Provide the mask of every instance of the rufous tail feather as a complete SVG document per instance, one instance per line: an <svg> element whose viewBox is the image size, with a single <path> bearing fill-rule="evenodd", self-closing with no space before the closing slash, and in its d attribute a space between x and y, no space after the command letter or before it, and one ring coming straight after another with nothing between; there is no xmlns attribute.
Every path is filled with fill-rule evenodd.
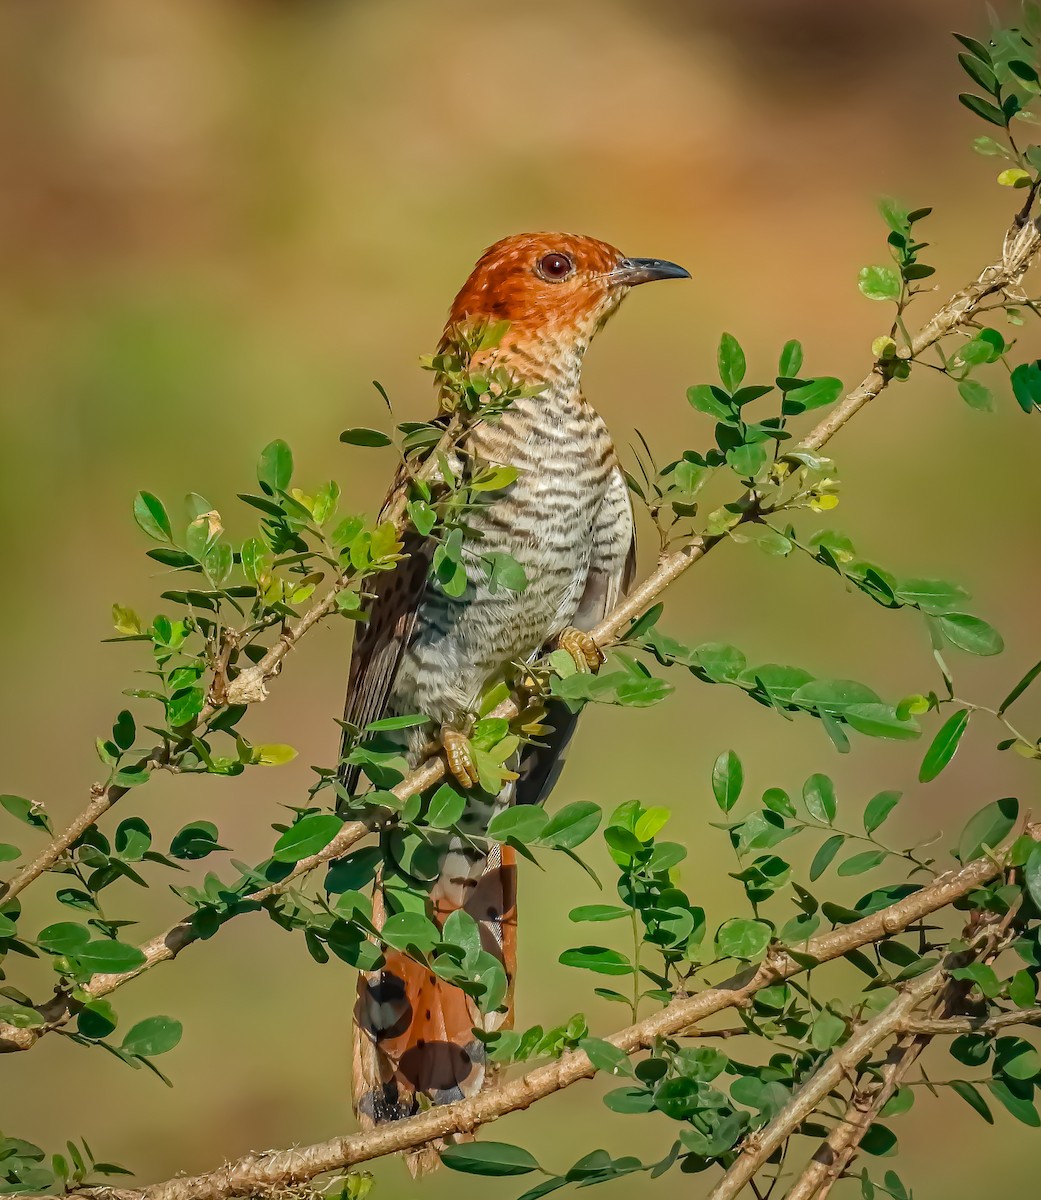
<svg viewBox="0 0 1041 1200"><path fill-rule="evenodd" d="M383 965L376 971L360 975L356 1005L353 1071L355 1110L364 1128L404 1118L431 1106L451 1103L477 1094L492 1075L483 1046L473 1031L475 1026L489 1031L512 1025L512 1000L516 961L516 860L512 848L493 845L486 855L470 848L462 858L455 848L445 854L440 875L431 888L428 913L440 928L454 910L461 908L479 924L483 948L502 961L509 985L505 1010L483 1016L474 1000L459 988L442 980L404 953L387 949ZM437 1144L410 1152L406 1160L414 1176L439 1165ZM387 915L384 891L378 880L374 897L374 924L379 928Z"/></svg>

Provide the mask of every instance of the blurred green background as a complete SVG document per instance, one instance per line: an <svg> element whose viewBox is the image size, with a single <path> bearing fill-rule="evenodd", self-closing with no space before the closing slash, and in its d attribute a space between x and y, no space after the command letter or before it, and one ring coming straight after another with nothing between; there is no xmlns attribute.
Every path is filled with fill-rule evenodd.
<svg viewBox="0 0 1041 1200"><path fill-rule="evenodd" d="M239 539L253 527L232 497L251 486L258 449L278 435L293 444L302 486L338 477L350 508L375 508L393 466L389 454L338 446L340 429L388 419L369 379L380 378L403 420L431 412L430 380L414 364L434 344L451 297L486 244L519 229L570 229L688 266L693 283L638 291L590 356L585 387L625 447L636 424L663 454L710 441L710 423L685 403L685 386L712 378L719 331L732 330L749 350L750 378L770 377L783 340L802 337L809 371L859 380L890 314L857 294L857 269L884 259L884 230L873 203L883 192L938 209L925 228L943 296L995 255L1015 200L968 144L983 129L954 99L963 86L949 29L979 34L986 17L976 0L879 0L868 6L816 0L578 0L502 6L451 0L92 0L9 0L0 7L0 384L3 396L4 630L3 788L45 802L59 824L81 808L98 769L91 742L108 727L141 659L133 646L103 646L113 600L152 615L162 586L129 513L133 492L145 486L172 502L191 489L209 496ZM161 1011L184 1020L184 1042L160 1063L177 1087L55 1038L2 1062L0 1127L55 1149L73 1134L150 1180L213 1167L246 1151L319 1140L349 1129L349 1029L354 979L341 963L319 968L296 939L254 915L127 988L116 999L124 1023ZM947 379L926 372L889 392L832 446L844 478L843 502L827 523L851 533L863 553L900 572L958 579L1008 642L997 661L951 654L961 694L994 704L1038 655L1037 463L1041 425L1023 415L1003 388L997 414L970 411ZM993 754L997 731L980 721L940 782L915 784L922 747L865 741L841 760L809 719L788 724L735 691L676 676L677 694L654 712L589 711L555 801L643 799L675 809L673 834L691 846L684 883L717 920L736 911L738 890L707 782L712 760L729 746L744 758L752 797L773 784L796 790L811 770L831 771L852 825L874 791L903 786L909 795L890 825L902 841L957 830L980 804L1008 793L1034 804L1034 764ZM662 627L687 641L731 640L754 658L867 681L890 700L938 684L917 614L885 612L809 562L768 559L750 547L723 547L674 589ZM314 632L244 729L256 741L288 741L301 750L294 764L229 780L158 779L133 801L163 838L192 818L211 818L240 859L263 858L281 804L301 802L314 764L334 760L350 633L345 621ZM991 1132L958 1100L925 1096L899 1123L902 1173L922 1200L1035 1185L1039 1136L999 1112ZM566 909L595 899L593 884L569 863L549 861L547 874L523 867L519 1023L554 1023L584 1005L594 980L555 961L575 936ZM559 1167L598 1145L650 1156L670 1144L669 1122L608 1114L587 1083L493 1129ZM182 906L161 881L145 895L127 883L112 890L145 937L176 918ZM523 1187L442 1173L424 1185L427 1196L515 1195ZM403 1165L393 1160L375 1168L385 1196L409 1191ZM709 1177L671 1177L647 1188L703 1196ZM619 1011L593 999L592 1027L607 1033ZM852 900L859 881L831 881L833 899ZM1029 730L1041 716L1029 697L1017 715Z"/></svg>

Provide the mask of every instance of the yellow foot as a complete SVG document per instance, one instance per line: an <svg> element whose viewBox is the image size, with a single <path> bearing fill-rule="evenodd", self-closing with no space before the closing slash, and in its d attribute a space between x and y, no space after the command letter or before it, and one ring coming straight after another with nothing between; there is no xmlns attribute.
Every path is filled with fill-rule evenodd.
<svg viewBox="0 0 1041 1200"><path fill-rule="evenodd" d="M557 645L571 656L580 672L586 671L596 673L605 660L605 655L590 634L569 626L559 636Z"/></svg>
<svg viewBox="0 0 1041 1200"><path fill-rule="evenodd" d="M442 729L440 737L441 743L449 771L456 782L464 789L470 789L479 783L479 774L473 756L469 741L463 734L451 729Z"/></svg>

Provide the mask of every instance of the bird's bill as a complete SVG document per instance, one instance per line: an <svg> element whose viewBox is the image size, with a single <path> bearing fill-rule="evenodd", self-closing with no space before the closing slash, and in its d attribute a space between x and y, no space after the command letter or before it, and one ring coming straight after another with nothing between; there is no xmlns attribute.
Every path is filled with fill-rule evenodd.
<svg viewBox="0 0 1041 1200"><path fill-rule="evenodd" d="M690 278L690 273L684 268L670 261L651 258L626 258L609 275L612 282L625 286L632 286L658 280Z"/></svg>

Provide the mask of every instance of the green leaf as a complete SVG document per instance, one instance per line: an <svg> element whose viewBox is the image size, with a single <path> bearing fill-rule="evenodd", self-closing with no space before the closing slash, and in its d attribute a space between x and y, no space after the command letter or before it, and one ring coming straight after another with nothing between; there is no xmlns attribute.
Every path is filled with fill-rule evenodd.
<svg viewBox="0 0 1041 1200"><path fill-rule="evenodd" d="M150 492L141 491L136 496L133 510L136 523L153 540L164 542L172 542L172 529L170 519L162 502Z"/></svg>
<svg viewBox="0 0 1041 1200"><path fill-rule="evenodd" d="M980 618L964 613L947 613L936 618L944 635L953 645L975 655L986 656L998 654L1003 650L1004 644L1000 634L991 626Z"/></svg>
<svg viewBox="0 0 1041 1200"><path fill-rule="evenodd" d="M972 408L979 411L993 411L995 406L993 394L987 386L977 380L965 379L958 382L958 391L964 401Z"/></svg>
<svg viewBox="0 0 1041 1200"><path fill-rule="evenodd" d="M824 1008L818 1014L811 1027L810 1040L813 1047L820 1051L829 1049L841 1040L846 1031L846 1021Z"/></svg>
<svg viewBox="0 0 1041 1200"><path fill-rule="evenodd" d="M1028 414L1037 409L1041 409L1041 359L1032 362L1018 365L1011 373L1011 382L1014 395L1021 409Z"/></svg>
<svg viewBox="0 0 1041 1200"><path fill-rule="evenodd" d="M951 1055L959 1062L966 1066L977 1067L984 1065L990 1056L992 1045L991 1039L984 1034L963 1034L954 1039L950 1048Z"/></svg>
<svg viewBox="0 0 1041 1200"><path fill-rule="evenodd" d="M888 1127L875 1122L868 1130L861 1140L861 1149L867 1153L876 1156L888 1156L896 1152L897 1144L897 1138Z"/></svg>
<svg viewBox="0 0 1041 1200"><path fill-rule="evenodd" d="M597 922L610 921L629 916L630 910L621 906L603 905L594 904L576 907L569 912L568 916L569 920L576 923L585 922Z"/></svg>
<svg viewBox="0 0 1041 1200"><path fill-rule="evenodd" d="M655 1107L654 1097L652 1093L644 1088L628 1086L612 1090L603 1097L604 1104L611 1111L623 1114L644 1113L653 1111Z"/></svg>
<svg viewBox="0 0 1041 1200"><path fill-rule="evenodd" d="M923 759L919 772L919 781L923 783L933 780L940 774L953 758L968 725L971 714L971 709L961 709L952 714L944 723L936 734Z"/></svg>
<svg viewBox="0 0 1041 1200"><path fill-rule="evenodd" d="M810 776L803 785L802 796L808 812L817 821L830 825L834 819L838 808L833 781L828 776L818 773Z"/></svg>
<svg viewBox="0 0 1041 1200"><path fill-rule="evenodd" d="M613 1075L632 1075L632 1067L625 1052L611 1043L597 1038L582 1038L577 1045L587 1055L595 1070L609 1073Z"/></svg>
<svg viewBox="0 0 1041 1200"><path fill-rule="evenodd" d="M1041 673L1041 662L1038 662L1028 671L1003 700L997 711L999 717L1020 697Z"/></svg>
<svg viewBox="0 0 1041 1200"><path fill-rule="evenodd" d="M902 579L897 581L894 591L896 597L901 603L917 607L926 613L937 614L949 611L968 598L966 591L960 586L943 580L923 579Z"/></svg>
<svg viewBox="0 0 1041 1200"><path fill-rule="evenodd" d="M484 556L489 569L489 586L493 595L500 587L520 594L526 590L529 581L524 566L511 555L506 553L495 553Z"/></svg>
<svg viewBox="0 0 1041 1200"><path fill-rule="evenodd" d="M751 479L756 477L766 464L767 456L765 445L761 443L747 443L726 451L726 462L736 474L741 478Z"/></svg>
<svg viewBox="0 0 1041 1200"><path fill-rule="evenodd" d="M989 65L993 65L993 58L987 46L970 36L954 33L954 38L973 54L976 58Z"/></svg>
<svg viewBox="0 0 1041 1200"><path fill-rule="evenodd" d="M708 385L696 385L687 389L687 398L692 407L720 421L726 422L733 421L735 417L733 406L728 402L716 395L714 390Z"/></svg>
<svg viewBox="0 0 1041 1200"><path fill-rule="evenodd" d="M958 60L962 67L972 80L986 91L992 95L997 95L1000 89L994 71L987 65L969 54L962 53L958 55Z"/></svg>
<svg viewBox="0 0 1041 1200"><path fill-rule="evenodd" d="M960 836L956 855L963 864L982 856L985 847L992 849L998 847L1011 831L1018 817L1019 803L1016 798L1007 797L988 804L971 818Z"/></svg>
<svg viewBox="0 0 1041 1200"><path fill-rule="evenodd" d="M94 973L120 973L137 969L147 961L145 955L137 948L117 941L106 939L96 939L77 950L74 955L76 962L82 967Z"/></svg>
<svg viewBox="0 0 1041 1200"><path fill-rule="evenodd" d="M820 377L812 380L798 387L787 391L782 402L782 414L787 415L795 415L832 404L842 394L843 386L841 379L833 377Z"/></svg>
<svg viewBox="0 0 1041 1200"><path fill-rule="evenodd" d="M723 333L720 342L717 355L717 359L720 378L725 388L732 393L739 387L744 377L746 369L746 363L745 356L738 341L730 333Z"/></svg>
<svg viewBox="0 0 1041 1200"><path fill-rule="evenodd" d="M557 849L573 849L588 839L599 827L602 817L602 812L599 806L589 801L579 801L566 805L551 816L549 821L543 829L539 840L542 845Z"/></svg>
<svg viewBox="0 0 1041 1200"><path fill-rule="evenodd" d="M77 1031L91 1040L106 1038L117 1028L118 1018L111 1003L103 999L95 999L85 1004L77 1014Z"/></svg>
<svg viewBox="0 0 1041 1200"><path fill-rule="evenodd" d="M14 861L18 859L21 855L21 850L13 844L0 842L0 863Z"/></svg>
<svg viewBox="0 0 1041 1200"><path fill-rule="evenodd" d="M339 436L339 441L346 444L364 447L384 447L392 444L392 440L387 434L375 429L363 427L345 429Z"/></svg>
<svg viewBox="0 0 1041 1200"><path fill-rule="evenodd" d="M1041 911L1041 844L1034 844L1023 870L1025 885L1036 907Z"/></svg>
<svg viewBox="0 0 1041 1200"><path fill-rule="evenodd" d="M191 822L182 828L171 840L169 852L174 859L193 860L202 858L215 851L226 849L218 843L219 832L216 825L207 821Z"/></svg>
<svg viewBox="0 0 1041 1200"><path fill-rule="evenodd" d="M91 932L86 926L73 922L59 922L43 928L37 938L37 943L42 949L56 954L74 956L88 944L91 938Z"/></svg>
<svg viewBox="0 0 1041 1200"><path fill-rule="evenodd" d="M517 1200L541 1200L542 1197L567 1185L569 1181L563 1176L555 1176L544 1180L521 1195Z"/></svg>
<svg viewBox="0 0 1041 1200"><path fill-rule="evenodd" d="M174 1048L180 1041L183 1029L181 1021L167 1016L155 1016L138 1022L127 1032L121 1044L121 1049L127 1053L144 1057L152 1057L166 1053Z"/></svg>
<svg viewBox="0 0 1041 1200"><path fill-rule="evenodd" d="M717 948L721 957L732 957L740 959L755 959L765 951L772 937L772 928L763 921L735 918L724 923L717 932L716 939Z"/></svg>
<svg viewBox="0 0 1041 1200"><path fill-rule="evenodd" d="M958 99L965 107L989 123L1002 128L1006 127L1006 121L1003 112L989 101L970 93L960 93Z"/></svg>
<svg viewBox="0 0 1041 1200"><path fill-rule="evenodd" d="M845 835L835 834L824 841L814 856L809 869L809 878L811 882L816 881L824 872L830 864L845 841Z"/></svg>
<svg viewBox="0 0 1041 1200"><path fill-rule="evenodd" d="M1008 985L1008 992L1010 1000L1019 1008L1028 1008L1035 1005L1037 997L1037 988L1034 978L1025 968L1014 974ZM1041 870L1041 863L1036 869Z"/></svg>
<svg viewBox="0 0 1041 1200"><path fill-rule="evenodd" d="M540 1169L537 1161L527 1150L507 1143L483 1141L444 1146L440 1152L442 1164L458 1172L487 1176L505 1176L526 1174Z"/></svg>
<svg viewBox="0 0 1041 1200"><path fill-rule="evenodd" d="M447 784L442 784L431 798L426 815L426 823L436 828L446 829L456 824L464 814L467 802L466 797Z"/></svg>
<svg viewBox="0 0 1041 1200"><path fill-rule="evenodd" d="M993 1124L993 1117L989 1108L978 1089L971 1082L960 1080L953 1080L949 1085L953 1091L967 1103L989 1124Z"/></svg>
<svg viewBox="0 0 1041 1200"><path fill-rule="evenodd" d="M260 765L269 766L275 766L284 765L293 760L297 757L298 752L294 747L284 744L262 744L254 747L254 762Z"/></svg>
<svg viewBox="0 0 1041 1200"><path fill-rule="evenodd" d="M863 267L858 275L858 287L862 294L869 299L879 301L894 301L898 299L901 291L901 282L899 274L889 266L876 265Z"/></svg>
<svg viewBox="0 0 1041 1200"><path fill-rule="evenodd" d="M851 728L867 736L900 740L912 740L920 736L920 727L913 717L900 718L894 706L876 703L851 704L842 714Z"/></svg>
<svg viewBox="0 0 1041 1200"><path fill-rule="evenodd" d="M27 799L19 796L6 794L0 796L0 806L17 820L31 827L43 829L51 833L51 825L48 817L42 807Z"/></svg>
<svg viewBox="0 0 1041 1200"><path fill-rule="evenodd" d="M430 534L437 522L437 513L425 500L415 500L408 503L407 508L409 517L418 533L424 537Z"/></svg>
<svg viewBox="0 0 1041 1200"><path fill-rule="evenodd" d="M620 952L599 946L584 946L565 950L559 957L558 961L563 965L586 969L600 974L611 975L632 975L633 969L628 958Z"/></svg>
<svg viewBox="0 0 1041 1200"><path fill-rule="evenodd" d="M171 728L176 728L188 724L198 716L205 704L205 691L200 687L193 687L183 689L175 693L167 702L166 708L167 720Z"/></svg>
<svg viewBox="0 0 1041 1200"><path fill-rule="evenodd" d="M796 813L795 807L786 791L779 788L769 788L763 794L762 801L765 807L784 816L794 817Z"/></svg>
<svg viewBox="0 0 1041 1200"><path fill-rule="evenodd" d="M723 812L729 812L737 802L743 786L743 769L740 759L733 750L727 750L718 756L713 766L711 779L713 793L717 803Z"/></svg>
<svg viewBox="0 0 1041 1200"><path fill-rule="evenodd" d="M434 923L421 913L404 911L388 917L379 933L383 941L399 950L406 950L411 946L415 946L424 951L429 951L441 941L441 932Z"/></svg>
<svg viewBox="0 0 1041 1200"><path fill-rule="evenodd" d="M276 495L289 489L293 471L293 458L291 450L287 443L279 438L267 445L262 451L257 464L257 478L262 489L269 495Z"/></svg>
<svg viewBox="0 0 1041 1200"><path fill-rule="evenodd" d="M864 826L866 834L871 834L880 827L899 802L903 793L899 791L885 791L877 794L867 804L864 814Z"/></svg>
<svg viewBox="0 0 1041 1200"><path fill-rule="evenodd" d="M792 339L785 343L779 358L778 369L778 375L783 378L793 378L797 377L802 366L803 360L803 349L801 344L798 340Z"/></svg>
<svg viewBox="0 0 1041 1200"><path fill-rule="evenodd" d="M406 715L389 717L374 721L365 726L366 732L396 731L402 729L418 727L429 723L431 719L421 714L410 714Z"/></svg>
<svg viewBox="0 0 1041 1200"><path fill-rule="evenodd" d="M991 1093L1011 1115L1024 1124L1033 1127L1041 1127L1041 1118L1032 1102L1015 1094L1004 1080L991 1080L987 1085Z"/></svg>
<svg viewBox="0 0 1041 1200"><path fill-rule="evenodd" d="M331 813L312 813L304 817L283 833L274 846L272 856L276 861L294 863L324 849L341 829L343 822L339 816Z"/></svg>
<svg viewBox="0 0 1041 1200"><path fill-rule="evenodd" d="M45 1019L43 1015L31 1007L12 1002L10 1003L0 1003L0 1021L13 1025L17 1028L31 1028L45 1024ZM3 1144L3 1139L0 1137L0 1148Z"/></svg>
<svg viewBox="0 0 1041 1200"><path fill-rule="evenodd" d="M488 825L487 833L491 839L502 842L512 839L523 844L535 841L541 834L547 825L548 815L540 805L514 805L505 809L492 818Z"/></svg>
<svg viewBox="0 0 1041 1200"><path fill-rule="evenodd" d="M995 1068L1007 1078L1023 1081L1035 1079L1041 1070L1041 1058L1034 1046L1022 1037L998 1037L996 1044Z"/></svg>
<svg viewBox="0 0 1041 1200"><path fill-rule="evenodd" d="M131 748L136 737L136 725L132 714L127 710L123 710L118 715L113 727L113 739L121 750L127 750Z"/></svg>
<svg viewBox="0 0 1041 1200"><path fill-rule="evenodd" d="M837 869L837 874L841 877L854 876L875 868L883 862L888 856L888 852L884 850L868 850L854 855L842 863Z"/></svg>
<svg viewBox="0 0 1041 1200"><path fill-rule="evenodd" d="M114 846L117 856L125 862L139 862L151 846L152 839L151 830L145 821L139 817L131 817L121 822L116 831L114 839Z"/></svg>

